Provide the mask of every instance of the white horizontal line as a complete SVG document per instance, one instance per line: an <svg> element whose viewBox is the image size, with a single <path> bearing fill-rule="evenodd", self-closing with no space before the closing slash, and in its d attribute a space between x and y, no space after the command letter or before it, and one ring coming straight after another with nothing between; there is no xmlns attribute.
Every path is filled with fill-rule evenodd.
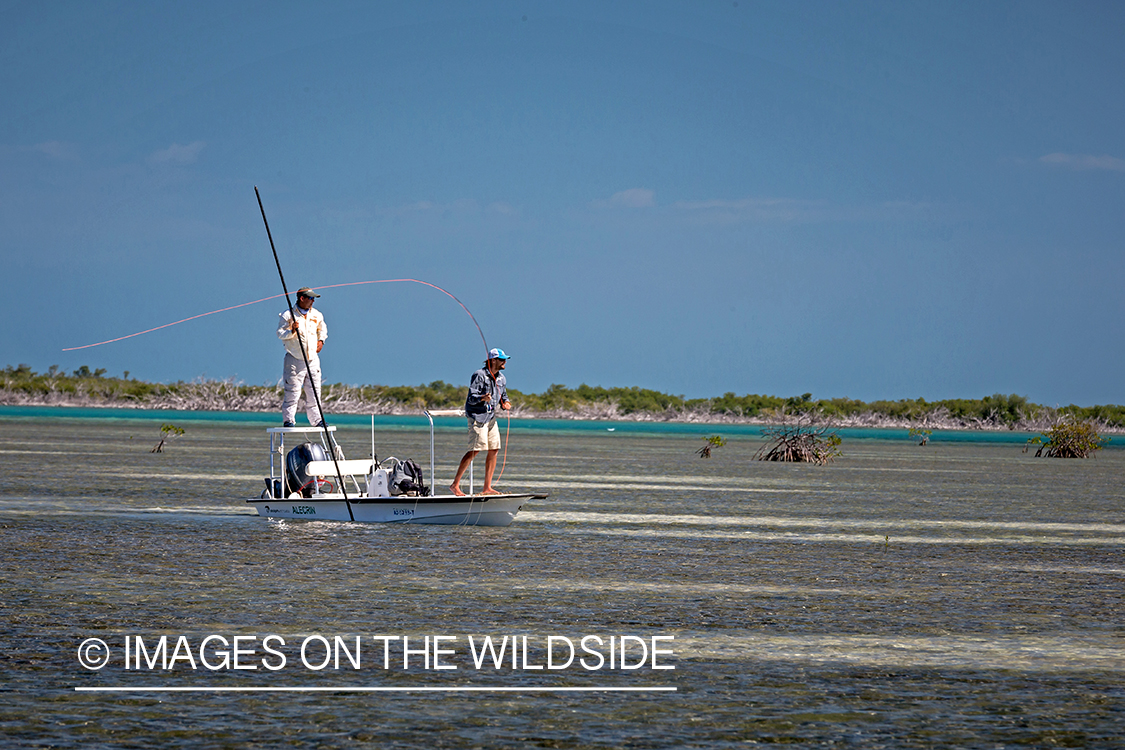
<svg viewBox="0 0 1125 750"><path fill-rule="evenodd" d="M216 686L194 687L154 686L130 687L108 686L110 687L74 687L75 692L675 692L679 688L666 686L656 687L403 687L358 687L350 686L328 687L307 687L289 686L267 687L220 687Z"/></svg>
<svg viewBox="0 0 1125 750"><path fill-rule="evenodd" d="M654 522L692 526L794 527L820 529L834 529L853 528L878 533L912 528L961 529L996 529L1036 531L1063 531L1125 533L1125 524L988 521L964 520L949 520L918 518L879 519L778 516L718 516L620 513L531 510L524 514L535 519L616 524L641 524Z"/></svg>

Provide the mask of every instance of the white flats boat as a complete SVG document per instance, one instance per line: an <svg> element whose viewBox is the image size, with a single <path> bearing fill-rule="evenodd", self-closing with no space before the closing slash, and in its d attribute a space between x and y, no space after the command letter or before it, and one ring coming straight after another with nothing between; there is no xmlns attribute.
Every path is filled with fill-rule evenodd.
<svg viewBox="0 0 1125 750"><path fill-rule="evenodd" d="M375 459L346 460L334 439L327 437L325 427L272 427L266 430L270 438L270 476L265 478L266 489L260 497L247 500L263 518L346 521L380 523L416 523L483 526L508 526L529 500L544 500L548 494L531 493L488 495L472 495L472 468L469 472L470 495L432 495L423 482L416 464L389 458L377 463ZM430 419L430 486L434 486L433 416L462 412L425 412ZM285 436L293 436L300 442L286 453ZM372 418L372 454L374 458L374 422ZM328 426L327 433L335 432L336 426ZM411 481L410 467L417 471Z"/></svg>

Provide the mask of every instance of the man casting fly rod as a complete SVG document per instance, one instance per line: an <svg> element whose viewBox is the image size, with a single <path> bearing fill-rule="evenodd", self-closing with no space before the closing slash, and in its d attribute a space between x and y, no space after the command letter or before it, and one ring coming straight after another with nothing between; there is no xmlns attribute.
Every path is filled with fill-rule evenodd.
<svg viewBox="0 0 1125 750"><path fill-rule="evenodd" d="M509 410L511 406L506 389L506 379L502 371L509 357L502 349L492 348L483 367L472 374L464 411L468 419L468 430L469 446L460 463L450 489L454 495L465 496L460 487L463 476L477 453L482 450L486 451L485 476L483 488L479 494L486 495L502 494L492 486L500 444L500 436L496 418L496 404L503 410Z"/></svg>

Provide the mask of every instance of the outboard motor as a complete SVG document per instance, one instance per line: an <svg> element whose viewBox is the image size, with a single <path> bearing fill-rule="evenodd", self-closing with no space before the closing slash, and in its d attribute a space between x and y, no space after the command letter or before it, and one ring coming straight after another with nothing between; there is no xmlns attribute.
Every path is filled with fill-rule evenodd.
<svg viewBox="0 0 1125 750"><path fill-rule="evenodd" d="M311 497L316 485L316 478L307 475L305 469L310 461L327 461L329 457L321 444L306 442L290 450L285 458L287 493L299 492L303 497Z"/></svg>

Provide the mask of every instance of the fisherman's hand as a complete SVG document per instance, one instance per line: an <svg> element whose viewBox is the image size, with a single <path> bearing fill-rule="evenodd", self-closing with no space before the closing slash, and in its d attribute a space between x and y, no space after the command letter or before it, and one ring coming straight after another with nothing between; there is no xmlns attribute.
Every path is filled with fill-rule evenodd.
<svg viewBox="0 0 1125 750"><path fill-rule="evenodd" d="M491 393L486 393L480 397L480 400L485 403L486 403L490 402L491 398Z"/></svg>
<svg viewBox="0 0 1125 750"><path fill-rule="evenodd" d="M501 402L501 408L504 410L509 410L511 407L510 401L505 400Z"/></svg>
<svg viewBox="0 0 1125 750"><path fill-rule="evenodd" d="M316 351L319 354L323 348L324 342L323 340L318 340L317 344Z"/></svg>

